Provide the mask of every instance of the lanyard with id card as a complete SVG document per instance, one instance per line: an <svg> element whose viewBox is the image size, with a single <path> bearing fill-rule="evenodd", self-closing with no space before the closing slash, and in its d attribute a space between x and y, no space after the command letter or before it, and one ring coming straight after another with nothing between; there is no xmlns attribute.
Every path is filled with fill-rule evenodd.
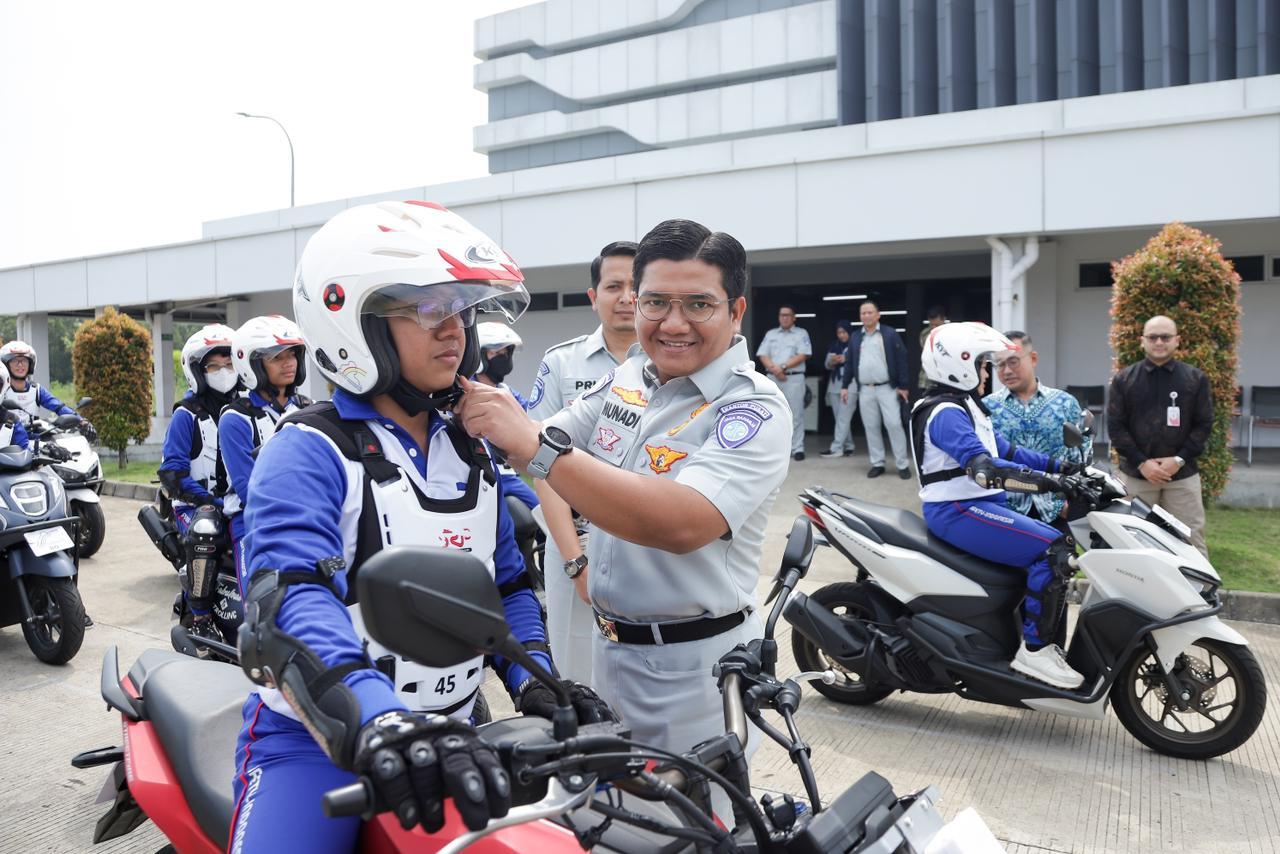
<svg viewBox="0 0 1280 854"><path fill-rule="evenodd" d="M1166 426L1175 428L1180 426L1180 410L1176 403L1178 393L1174 391L1170 393L1171 404L1166 410Z"/></svg>

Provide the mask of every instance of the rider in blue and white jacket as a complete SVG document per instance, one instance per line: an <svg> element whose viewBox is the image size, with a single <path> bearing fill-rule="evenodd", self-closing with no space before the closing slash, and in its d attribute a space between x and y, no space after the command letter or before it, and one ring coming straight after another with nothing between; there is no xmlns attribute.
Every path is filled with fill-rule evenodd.
<svg viewBox="0 0 1280 854"><path fill-rule="evenodd" d="M474 324L477 310L501 311L513 322L529 302L518 266L468 222L433 203L382 203L352 207L334 217L310 239L299 262L294 291L294 314L321 374L336 387L332 399L283 418L252 469L246 506L246 617L240 640L242 668L260 687L247 698L237 751L231 851L288 850L350 852L359 833L359 819L324 819L319 808L323 792L352 782L357 773L371 780L381 807L394 811L403 826L436 831L443 821L442 798L451 795L467 826L477 828L508 809L509 783L494 754L467 722L485 671L481 656L453 667L433 668L405 660L378 644L365 629L354 576L367 558L391 544L467 550L486 566L498 588L512 633L542 665L552 669L540 609L519 554L489 448L456 425L448 410L461 394L456 376L474 374L479 360ZM554 695L519 665L498 658L494 663L521 712L551 717ZM567 685L582 722L610 718L608 707L583 685Z"/></svg>
<svg viewBox="0 0 1280 854"><path fill-rule="evenodd" d="M278 422L285 416L311 404L310 400L294 391L305 381L305 346L299 329L293 321L278 315L253 317L234 332L231 351L233 367L244 390L223 409L218 421L219 449L227 480L222 506L229 521L236 568L243 588L247 582L243 559L246 533L244 507L257 452L274 433Z"/></svg>
<svg viewBox="0 0 1280 854"><path fill-rule="evenodd" d="M20 340L13 340L0 347L0 362L9 372L9 386L1 398L14 400L29 416L38 416L42 408L55 415L77 414L75 409L64 403L41 384L32 381L36 368L36 353L30 345ZM82 419L78 429L92 444L98 440L96 430L88 420Z"/></svg>
<svg viewBox="0 0 1280 854"><path fill-rule="evenodd" d="M1026 594L1022 609L1023 640L1011 665L1013 670L1064 689L1075 689L1084 678L1067 664L1063 650L1054 642L1064 617L1067 582L1073 574L1074 540L1051 526L1007 508L1004 491L1037 493L1062 490L1064 482L1049 475L1072 469L1043 454L1013 445L995 430L981 399L992 374L992 353L1018 349L1014 343L985 324L967 322L938 325L926 338L921 365L931 385L912 411L912 443L920 479L923 514L930 532L951 544L986 560L1026 572Z"/></svg>

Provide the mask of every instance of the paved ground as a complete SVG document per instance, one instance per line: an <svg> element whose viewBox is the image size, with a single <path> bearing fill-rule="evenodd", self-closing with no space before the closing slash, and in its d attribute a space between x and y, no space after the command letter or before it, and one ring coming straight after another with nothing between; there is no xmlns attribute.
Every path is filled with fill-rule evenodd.
<svg viewBox="0 0 1280 854"><path fill-rule="evenodd" d="M975 704L954 697L892 696L873 708L854 709L809 694L798 717L812 747L821 789L831 797L870 769L885 775L902 792L933 783L943 791L942 810L948 816L974 805L1012 852L1177 851L1181 852L1270 851L1280 849L1280 702L1274 702L1256 736L1241 749L1221 759L1203 763L1168 759L1143 748L1113 719L1091 722ZM135 523L138 502L106 498L108 536L100 557L84 563L81 587L97 626L88 632L81 655L64 669L43 666L30 655L17 628L0 630L0 712L6 731L0 747L0 851L76 852L90 849L91 828L105 807L93 803L107 773L102 768L76 772L67 762L74 752L119 742L118 716L105 712L97 688L103 650L115 643L127 663L146 647L167 647L168 611L177 580ZM794 497L805 484L821 483L891 504L913 507L914 486L891 475L868 482L865 457L825 462L814 455L794 466L771 519L764 576L771 575L797 507ZM782 750L767 744L754 761L754 782L761 787L800 793L801 787ZM1235 626L1250 639L1272 685L1280 685L1280 627L1238 622ZM847 569L831 550L821 550L803 590L847 578ZM155 851L165 842L149 823L117 843L96 850ZM794 672L786 627L782 628L780 673ZM485 690L499 715L509 708L499 688Z"/></svg>

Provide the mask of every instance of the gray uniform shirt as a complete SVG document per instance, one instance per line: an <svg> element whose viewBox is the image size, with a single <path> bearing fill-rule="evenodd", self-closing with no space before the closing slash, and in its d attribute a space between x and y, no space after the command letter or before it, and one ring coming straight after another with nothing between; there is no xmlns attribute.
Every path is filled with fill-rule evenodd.
<svg viewBox="0 0 1280 854"><path fill-rule="evenodd" d="M535 420L544 421L571 403L592 387L601 376L619 364L605 344L602 327L598 327L594 332L574 338L553 346L547 350L539 367L537 378L527 399L529 416Z"/></svg>
<svg viewBox="0 0 1280 854"><path fill-rule="evenodd" d="M812 356L812 347L808 332L797 325L788 330L776 327L768 331L756 351L756 356L767 356L775 365L780 366L796 355ZM786 369L789 371L803 372L805 368L804 362Z"/></svg>
<svg viewBox="0 0 1280 854"><path fill-rule="evenodd" d="M868 334L864 328L859 353L858 380L860 384L882 384L890 382L884 345L879 323L874 332Z"/></svg>
<svg viewBox="0 0 1280 854"><path fill-rule="evenodd" d="M573 405L545 421L568 432L576 448L609 463L649 477L672 478L704 495L728 522L729 534L685 556L637 545L596 528L589 543L589 593L596 610L632 622L656 622L731 614L756 605L754 593L768 514L787 471L791 441L791 414L778 386L755 372L744 338L737 335L727 351L698 372L660 384L653 364L643 353L630 357Z"/></svg>

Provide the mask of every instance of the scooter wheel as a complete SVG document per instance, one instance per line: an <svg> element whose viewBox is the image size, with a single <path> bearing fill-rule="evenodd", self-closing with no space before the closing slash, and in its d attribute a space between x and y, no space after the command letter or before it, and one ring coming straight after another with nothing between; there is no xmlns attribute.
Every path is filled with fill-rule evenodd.
<svg viewBox="0 0 1280 854"><path fill-rule="evenodd" d="M77 542L77 550L79 558L83 559L93 556L101 547L105 537L105 517L100 504L72 502L71 510L79 519Z"/></svg>
<svg viewBox="0 0 1280 854"><path fill-rule="evenodd" d="M1266 687L1262 668L1247 647L1201 638L1176 659L1172 675L1188 705L1187 711L1180 711L1153 653L1144 646L1138 649L1123 666L1110 694L1119 720L1136 739L1159 753L1185 759L1208 759L1236 749L1252 736L1262 720L1266 705Z"/></svg>
<svg viewBox="0 0 1280 854"><path fill-rule="evenodd" d="M817 679L809 683L822 695L834 701L850 705L871 705L892 693L894 689L877 684L842 666L806 637L793 629L791 635L793 652L798 666L805 671L835 670L837 680L829 686ZM810 596L811 601L817 602L831 611L842 620L874 619L874 611L862 584L843 582L823 587Z"/></svg>
<svg viewBox="0 0 1280 854"><path fill-rule="evenodd" d="M83 641L85 617L84 607L75 584L70 578L50 578L28 576L24 578L26 589L36 620L31 624L24 623L22 628L27 644L38 659L45 663L59 665L67 663L77 654Z"/></svg>

